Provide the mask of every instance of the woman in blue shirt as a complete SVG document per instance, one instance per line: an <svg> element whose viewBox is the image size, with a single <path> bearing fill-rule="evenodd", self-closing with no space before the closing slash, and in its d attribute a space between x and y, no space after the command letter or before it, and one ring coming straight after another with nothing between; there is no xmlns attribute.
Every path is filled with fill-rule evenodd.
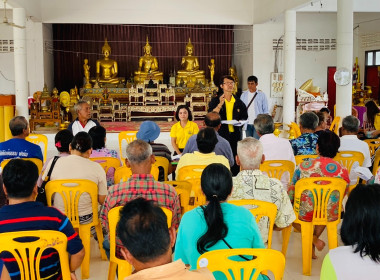
<svg viewBox="0 0 380 280"><path fill-rule="evenodd" d="M174 258L176 260L181 259L186 264L190 265L192 270L197 268L197 260L201 254L211 250L234 248L264 248L264 246L259 230L254 217L247 209L230 204L226 202L227 198L231 193L232 189L232 176L230 171L222 164L217 163L207 166L204 170L201 177L201 188L206 197L207 205L196 208L184 214L179 227L175 249Z"/></svg>

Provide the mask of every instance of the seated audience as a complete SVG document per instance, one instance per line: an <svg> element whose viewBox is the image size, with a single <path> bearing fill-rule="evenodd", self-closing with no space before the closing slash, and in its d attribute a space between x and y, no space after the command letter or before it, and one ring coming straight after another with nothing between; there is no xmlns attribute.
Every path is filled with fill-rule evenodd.
<svg viewBox="0 0 380 280"><path fill-rule="evenodd" d="M329 177L342 178L347 182L347 186L345 194L347 194L349 183L350 182L347 170L337 162L333 160L337 153L340 145L340 139L334 132L327 130L322 132L318 138L317 145L317 150L319 157L302 162L296 169L288 190L288 194L293 204L294 201L294 195L295 185L297 181L303 178L316 177ZM313 216L313 211L314 205L313 196L309 191L302 193L299 214L299 219L306 221L311 221ZM330 197L327 206L328 220L335 221L340 214L336 205L339 200L339 193L333 192ZM324 248L325 244L322 240L318 239L326 226L321 225L317 225L314 230L313 245L320 251ZM300 230L300 224L294 224L295 227ZM317 258L313 249L313 259Z"/></svg>
<svg viewBox="0 0 380 280"><path fill-rule="evenodd" d="M326 114L320 111L315 113L317 116L319 121L314 133L319 136L319 135L321 132L322 131L329 129L329 125L328 127L327 122Z"/></svg>
<svg viewBox="0 0 380 280"><path fill-rule="evenodd" d="M73 136L72 132L66 129L59 131L55 136L55 146L58 152L58 157L64 157L70 155L70 152L69 148L71 141L72 143ZM42 182L42 175L43 175L45 171L47 166L52 159L51 158L47 160L46 160L41 173L37 182L37 186L41 186Z"/></svg>
<svg viewBox="0 0 380 280"><path fill-rule="evenodd" d="M362 167L367 167L368 169L372 165L371 161L371 157L369 147L367 143L363 141L358 139L357 134L359 130L359 126L360 122L356 117L350 115L345 117L342 121L342 135L343 135L340 139L340 146L339 151L356 151L362 153L364 157L364 159ZM350 179L350 185L356 184L358 176L356 172L352 169L359 165L354 163L354 164L349 175Z"/></svg>
<svg viewBox="0 0 380 280"><path fill-rule="evenodd" d="M33 162L18 159L14 159L9 162L3 170L4 190L9 200L9 205L5 206L0 209L0 233L17 231L40 230L51 230L63 232L67 237L67 250L69 254L69 261L71 274L71 279L76 279L75 274L75 270L80 267L85 254L83 246L78 234L74 230L71 223L65 215L53 207L47 207L35 201L37 190L38 168ZM62 277L59 262L59 258L54 249L46 249L43 253L40 265L40 275L41 279L61 279ZM12 279L20 279L20 271L16 262L8 252L3 252L0 257L4 261Z"/></svg>
<svg viewBox="0 0 380 280"><path fill-rule="evenodd" d="M234 200L253 199L270 202L276 205L278 210L276 215L274 229L276 230L280 230L291 225L296 218L289 197L282 184L279 180L267 176L260 171L260 164L264 162L265 158L263 154L263 147L260 141L250 137L248 137L238 142L236 161L241 170L237 176L233 178L233 189L229 200ZM268 220L261 219L258 225L264 242L268 241Z"/></svg>
<svg viewBox="0 0 380 280"><path fill-rule="evenodd" d="M178 122L172 126L170 133L171 140L172 146L174 150L174 154L182 154L183 150L184 149L189 138L193 135L198 133L199 129L196 123L192 121L192 115L190 110L187 105L179 105L176 112L175 117Z"/></svg>
<svg viewBox="0 0 380 280"><path fill-rule="evenodd" d="M380 252L379 248L380 240L380 185L376 184L372 185L359 185L351 192L346 205L345 213L340 232L341 239L344 245L330 250L324 259L321 271L320 280L332 280L341 279L350 280L365 279L372 280L379 279L380 271Z"/></svg>
<svg viewBox="0 0 380 280"><path fill-rule="evenodd" d="M90 158L104 157L111 157L119 159L120 163L120 167L122 164L120 158L117 152L117 151L106 148L106 129L102 126L94 126L88 132L91 137L92 141L92 152L90 156ZM114 184L114 175L115 169L113 168L109 168L106 174L107 181L107 185L108 187Z"/></svg>
<svg viewBox="0 0 380 280"><path fill-rule="evenodd" d="M304 112L300 117L300 124L301 136L295 139L290 140L294 155L316 155L316 144L318 137L314 132L318 124L318 118L316 114L312 112Z"/></svg>
<svg viewBox="0 0 380 280"><path fill-rule="evenodd" d="M380 132L380 125L379 127L380 121L380 110L377 105L373 100L371 100L365 103L366 111L363 115L363 127L365 131L370 133L366 133L367 138L376 138Z"/></svg>
<svg viewBox="0 0 380 280"><path fill-rule="evenodd" d="M200 130L197 136L196 140L199 151L195 151L192 153L188 153L182 156L179 161L176 170L176 176L178 179L178 173L180 169L186 166L193 165L208 165L212 163L221 163L229 169L230 167L229 163L226 157L220 155L216 155L214 151L217 141L218 141L215 130L212 128L205 128Z"/></svg>
<svg viewBox="0 0 380 280"><path fill-rule="evenodd" d="M332 118L330 114L330 110L326 107L324 107L320 109L320 113L321 112L325 115L326 123L326 124L328 128L330 127L332 122Z"/></svg>
<svg viewBox="0 0 380 280"><path fill-rule="evenodd" d="M273 134L274 130L274 124L273 119L270 115L264 114L259 114L254 121L255 132L259 135L259 139L263 147L263 153L265 156L265 160L287 160L292 162L296 165L295 159L292 148L288 140L280 137L277 137ZM286 190L289 183L290 177L289 179L290 174L287 172L282 175L281 181Z"/></svg>
<svg viewBox="0 0 380 280"><path fill-rule="evenodd" d="M223 155L228 159L230 166L234 166L234 158L232 152L231 147L228 141L217 133L221 126L221 118L219 114L215 112L210 112L205 115L204 120L204 125L215 130L218 142L215 147L214 151L216 155ZM187 153L192 153L195 151L199 151L196 140L197 135L192 135L189 139L182 154L183 155Z"/></svg>
<svg viewBox="0 0 380 280"><path fill-rule="evenodd" d="M22 116L17 116L10 120L9 124L9 128L13 137L5 142L0 142L0 164L4 159L19 158L35 158L40 159L43 163L43 157L41 149L38 145L32 143L26 140L26 137L29 136L29 125L27 120Z"/></svg>
<svg viewBox="0 0 380 280"><path fill-rule="evenodd" d="M105 171L98 163L94 162L89 159L92 151L92 140L88 133L84 132L78 132L74 137L70 145L70 149L71 155L59 158L56 162L50 177L50 180L68 179L86 179L96 183L98 190L98 202L103 205L105 197L107 194L107 184ZM87 193L84 193L79 200L79 219L81 224L85 224L91 221L93 216L91 198ZM56 194L54 197L54 206L58 209L63 212L65 211L64 205L61 196ZM46 169L46 170L50 170L51 163L50 161ZM47 174L45 173L42 177L43 181Z"/></svg>
<svg viewBox="0 0 380 280"><path fill-rule="evenodd" d="M171 153L169 149L166 145L159 143L155 143L154 141L159 137L160 133L160 128L155 122L151 121L144 121L140 126L140 128L136 135L137 139L140 139L150 144L154 155L157 156L163 157L167 159L171 162ZM164 171L162 167L159 167L159 181L163 181L167 180L164 176ZM171 165L169 165L170 170L168 170L168 174L171 174L172 170L171 169Z"/></svg>
<svg viewBox="0 0 380 280"><path fill-rule="evenodd" d="M176 232L174 227L168 228L167 219L165 214L160 207L156 206L152 201L145 200L144 198L138 198L127 203L122 209L120 213L120 219L117 229L117 234L120 238L123 245L121 252L125 259L134 267L135 271L131 276L125 278L125 280L130 280L137 279L141 280L156 279L174 279L193 280L194 278L202 280L205 279L214 279L212 273L206 268L202 268L196 271L189 271L181 259L172 263L172 248L174 247L176 238Z"/></svg>
<svg viewBox="0 0 380 280"><path fill-rule="evenodd" d="M201 178L201 188L206 197L207 204L196 208L184 214L179 227L174 255L174 260L182 260L186 265L190 265L191 270L196 269L199 256L206 252L220 249L237 248L264 248L264 244L254 216L247 209L230 204L226 202L227 198L231 194L233 182L231 172L224 165L216 163L217 164L211 164L204 169Z"/></svg>
<svg viewBox="0 0 380 280"><path fill-rule="evenodd" d="M89 132L90 129L95 126L100 126L99 122L96 120L91 119L91 113L90 106L86 101L82 100L80 100L74 105L74 109L77 114L78 117L71 123L70 124L67 129L71 131L73 131L72 132L74 136L79 132Z"/></svg>
<svg viewBox="0 0 380 280"><path fill-rule="evenodd" d="M108 214L109 210L115 207L125 205L125 203L138 197L142 197L151 200L156 201L158 205L170 209L173 213L172 224L174 228L178 228L181 215L181 210L178 196L175 190L172 186L154 180L153 176L150 174L151 166L155 162L155 158L152 152L152 148L149 144L142 140L137 139L130 143L126 149L126 166L131 168L132 172L132 177L128 179L128 181L110 187L104 205L101 210L100 217L103 228L106 234L104 242L104 247L109 249L109 239L108 235L109 231L108 220ZM120 246L118 246L117 254L120 255L119 252ZM117 243L120 245L120 241Z"/></svg>

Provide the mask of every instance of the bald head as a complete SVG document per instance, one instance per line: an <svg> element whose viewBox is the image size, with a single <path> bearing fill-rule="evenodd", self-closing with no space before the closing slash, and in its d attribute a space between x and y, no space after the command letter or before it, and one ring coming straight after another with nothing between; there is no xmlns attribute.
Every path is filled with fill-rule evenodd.
<svg viewBox="0 0 380 280"><path fill-rule="evenodd" d="M215 130L219 130L221 123L221 118L219 114L215 112L210 112L205 115L204 122L207 127L214 128Z"/></svg>

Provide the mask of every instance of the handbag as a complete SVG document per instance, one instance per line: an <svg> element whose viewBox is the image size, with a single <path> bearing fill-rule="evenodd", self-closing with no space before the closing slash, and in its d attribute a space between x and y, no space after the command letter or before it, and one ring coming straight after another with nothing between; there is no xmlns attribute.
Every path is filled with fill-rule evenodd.
<svg viewBox="0 0 380 280"><path fill-rule="evenodd" d="M46 184L50 181L50 177L56 162L59 158L59 156L55 156L53 160L49 170L46 177L41 185L38 189L38 193L36 199L36 201L43 203L46 207L47 205L47 199L45 191Z"/></svg>

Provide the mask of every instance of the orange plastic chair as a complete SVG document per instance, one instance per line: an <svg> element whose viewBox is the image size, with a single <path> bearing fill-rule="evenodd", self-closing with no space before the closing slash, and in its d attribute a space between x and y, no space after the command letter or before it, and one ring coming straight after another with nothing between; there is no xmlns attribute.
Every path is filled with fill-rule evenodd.
<svg viewBox="0 0 380 280"><path fill-rule="evenodd" d="M265 161L260 166L260 170L268 175L268 177L275 178L279 180L281 180L283 176L287 173L289 173L289 183L293 176L294 170L295 170L295 166L293 162L292 161L284 160L267 160Z"/></svg>
<svg viewBox="0 0 380 280"><path fill-rule="evenodd" d="M170 163L168 159L164 157L160 156L155 156L156 161L155 164L156 165L159 167L162 167L164 170L164 181L167 180L168 180L168 174Z"/></svg>
<svg viewBox="0 0 380 280"><path fill-rule="evenodd" d="M178 195L179 195L181 207L182 209L181 213L182 215L188 211L191 210L190 205L189 206L191 192L192 188L192 184L190 182L186 181L165 181L164 183L171 185L174 187Z"/></svg>
<svg viewBox="0 0 380 280"><path fill-rule="evenodd" d="M190 166L185 166L181 168L178 172L178 178L176 178L180 181L185 181L183 180L190 182L192 185L192 191L190 196L195 198L194 199L194 203L190 203L190 208L193 208L197 206L204 205L206 202L206 198L201 189L200 178L202 173L204 169L208 165L188 165Z"/></svg>
<svg viewBox="0 0 380 280"><path fill-rule="evenodd" d="M291 122L290 127L293 128L294 132L294 133L295 138L299 138L297 137L301 136L301 132L299 127L297 123L293 122Z"/></svg>
<svg viewBox="0 0 380 280"><path fill-rule="evenodd" d="M198 259L197 264L197 268L207 267L212 272L220 271L225 275L226 279L231 280L235 279L244 280L252 280L257 279L261 272L268 270L272 272L276 280L282 279L285 267L285 257L281 252L271 249L222 249L220 250L215 250L204 253ZM256 256L253 260L246 261L234 260L238 257L243 255L250 259L250 256Z"/></svg>
<svg viewBox="0 0 380 280"><path fill-rule="evenodd" d="M119 144L120 156L120 157L124 164L125 158L123 155L123 151L125 151L125 147L123 150L123 139L126 143L126 145L127 145L136 139L136 135L138 131L121 131L118 135Z"/></svg>
<svg viewBox="0 0 380 280"><path fill-rule="evenodd" d="M296 163L297 167L299 165L306 159L312 158L313 159L318 157L320 155L296 155L295 158Z"/></svg>
<svg viewBox="0 0 380 280"><path fill-rule="evenodd" d="M116 231L117 223L119 222L120 212L123 206L119 206L111 209L108 214L109 231L110 245L110 260L108 274L108 280L114 280L116 276L116 268L118 271L118 279L123 279L128 276L132 274L132 267L126 260L118 258L116 255ZM164 207L161 207L167 217L168 228L172 227L171 226L172 216L172 211Z"/></svg>
<svg viewBox="0 0 380 280"><path fill-rule="evenodd" d="M370 152L371 157L374 156L377 149L380 145L380 140L376 139L365 139L364 141L368 144Z"/></svg>
<svg viewBox="0 0 380 280"><path fill-rule="evenodd" d="M32 162L36 164L38 169L39 174L41 174L41 169L42 171L43 164L41 160L36 158L19 158L19 159L32 161ZM1 162L1 170L3 170L3 169L7 163L11 160L13 159L6 159Z"/></svg>
<svg viewBox="0 0 380 280"><path fill-rule="evenodd" d="M0 241L1 245L0 249L0 253L6 251L13 255L19 267L21 280L40 280L40 262L43 252L48 248L53 248L58 252L62 276L62 279L66 280L70 280L69 256L67 250L67 239L66 235L58 231L48 230L38 230L32 231L9 232L0 234ZM27 242L21 242L17 239L31 237L35 240Z"/></svg>
<svg viewBox="0 0 380 280"><path fill-rule="evenodd" d="M104 170L106 174L110 168L113 168L115 172L116 170L116 169L122 166L122 165L119 159L118 158L110 157L95 157L89 159L100 164Z"/></svg>
<svg viewBox="0 0 380 280"><path fill-rule="evenodd" d="M311 178L305 178L298 181L295 186L294 209L296 216L295 223L299 223L301 226L302 246L303 268L303 274L309 276L311 275L312 244L314 227L316 225L326 225L328 236L328 241L329 249L333 249L338 246L337 227L340 222L340 214L336 221L328 221L327 210L328 201L333 191L339 191L339 199L337 213L341 213L342 207L342 203L347 183L346 181L340 178L320 177L313 177ZM301 194L308 190L313 195L314 207L313 218L311 222L307 222L299 219L299 212L301 200ZM322 185L318 183L322 181L328 184L324 184Z"/></svg>
<svg viewBox="0 0 380 280"><path fill-rule="evenodd" d="M116 168L114 175L114 180L115 184L118 184L122 182L125 182L132 176L132 172L130 168L126 166L123 166ZM159 171L158 166L154 164L153 164L151 168L151 173L156 181L157 179L158 181Z"/></svg>
<svg viewBox="0 0 380 280"><path fill-rule="evenodd" d="M339 136L339 128L340 118L339 116L335 116L334 120L333 120L329 129L331 131L332 131Z"/></svg>
<svg viewBox="0 0 380 280"><path fill-rule="evenodd" d="M94 226L96 230L101 256L103 260L107 260L105 252L103 248L103 237L102 228L98 218L98 188L96 184L89 180L71 179L73 180L53 180L48 182L46 186L46 194L48 206L52 206L51 202L54 194L57 193L62 197L65 209L65 213L71 222L74 228L79 229L79 234L85 249L85 256L81 266L82 279L89 279L90 261L90 249L91 227ZM79 197L86 192L91 197L93 218L91 223L86 224L79 224L79 215L78 211Z"/></svg>
<svg viewBox="0 0 380 280"><path fill-rule="evenodd" d="M30 135L26 137L26 140L37 145L39 145L43 153L43 160L45 163L47 156L48 140L47 136L40 134L28 134Z"/></svg>
<svg viewBox="0 0 380 280"><path fill-rule="evenodd" d="M342 166L346 168L349 174L351 173L351 169L356 161L361 167L363 164L364 160L364 156L361 152L353 151L341 151L343 152L338 152L336 156L334 158L335 161L339 162ZM354 185L350 185L349 188L349 193L354 189L359 181L359 177L358 176L357 181Z"/></svg>
<svg viewBox="0 0 380 280"><path fill-rule="evenodd" d="M263 217L268 217L269 221L268 242L268 248L271 248L272 240L273 229L277 213L277 206L274 204L269 202L252 199L244 199L240 200L231 200L227 202L238 206L246 206L244 205L257 206L248 210L255 216L256 221L257 225Z"/></svg>

